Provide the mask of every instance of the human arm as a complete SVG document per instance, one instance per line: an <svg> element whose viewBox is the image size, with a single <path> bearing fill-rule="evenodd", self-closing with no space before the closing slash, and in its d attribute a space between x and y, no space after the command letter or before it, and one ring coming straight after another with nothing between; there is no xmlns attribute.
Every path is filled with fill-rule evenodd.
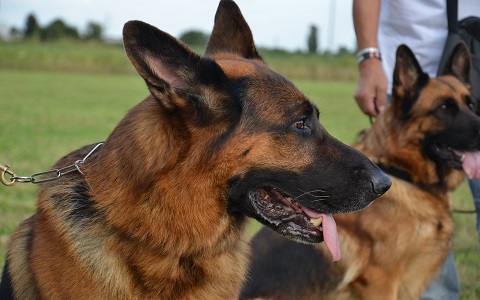
<svg viewBox="0 0 480 300"><path fill-rule="evenodd" d="M385 108L388 82L379 59L366 59L359 64L359 77L354 97L360 109L366 114L372 116L376 116ZM378 48L378 38L377 40L381 0L353 0L353 19L358 49L360 50L371 47Z"/></svg>

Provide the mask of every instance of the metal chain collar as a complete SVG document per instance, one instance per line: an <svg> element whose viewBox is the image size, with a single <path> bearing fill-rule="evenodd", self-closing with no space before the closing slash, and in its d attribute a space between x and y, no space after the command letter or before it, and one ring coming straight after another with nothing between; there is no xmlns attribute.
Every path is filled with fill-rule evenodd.
<svg viewBox="0 0 480 300"><path fill-rule="evenodd" d="M42 172L36 173L30 176L18 176L11 170L9 165L4 165L0 163L0 169L1 173L0 180L5 186L13 186L16 182L23 183L31 183L36 184L53 180L57 179L64 175L77 171L84 175L80 168L80 164L85 163L83 162L104 143L98 143L83 159L75 161L75 163L71 165L58 169L54 169ZM44 178L38 179L39 176L44 176ZM10 178L6 178L9 174ZM45 176L50 174L50 176L48 177Z"/></svg>

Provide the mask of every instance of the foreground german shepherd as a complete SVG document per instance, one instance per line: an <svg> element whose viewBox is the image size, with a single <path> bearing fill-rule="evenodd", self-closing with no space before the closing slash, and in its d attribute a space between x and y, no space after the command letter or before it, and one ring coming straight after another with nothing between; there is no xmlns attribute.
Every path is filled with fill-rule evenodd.
<svg viewBox="0 0 480 300"><path fill-rule="evenodd" d="M317 108L286 79L268 68L256 51L250 30L234 1L222 0L219 6L212 35L202 58L170 35L139 21L128 22L124 28L124 42L127 55L146 82L151 94L127 114L102 146L92 153L80 166L81 172L71 173L41 186L37 213L22 223L11 239L1 286L0 299L232 299L238 296L248 264L249 247L243 235L247 216L255 218L285 236L304 242L320 242L325 240L337 256L336 232L331 214L362 209L387 190L391 183L388 177L359 152L335 140L319 124ZM54 168L61 168L83 158L94 146L87 146L62 158ZM328 201L317 201L324 191L329 193ZM323 218L324 226L313 226L319 218Z"/></svg>
<svg viewBox="0 0 480 300"><path fill-rule="evenodd" d="M470 60L468 51L464 44L460 44L454 50L443 76L431 79L422 70L413 54L407 46L400 46L397 52L392 103L378 118L371 128L363 133L356 147L392 175L392 188L369 208L357 213L336 216L341 249L343 254L342 261L331 263L323 245L302 245L290 242L264 229L252 241L253 255L251 273L242 298L280 299L382 299L420 299L421 294L436 274L451 248L452 227L450 193L463 179L462 164L463 151L471 151L480 148L480 118L473 113L473 102L469 92L469 78Z"/></svg>

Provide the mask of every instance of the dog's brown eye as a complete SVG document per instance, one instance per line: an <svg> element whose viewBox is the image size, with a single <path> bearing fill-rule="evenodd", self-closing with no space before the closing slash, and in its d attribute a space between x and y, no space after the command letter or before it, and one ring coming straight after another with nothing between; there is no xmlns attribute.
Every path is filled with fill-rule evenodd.
<svg viewBox="0 0 480 300"><path fill-rule="evenodd" d="M306 122L305 124L305 119L301 119L303 120L300 120L294 123L295 128L300 129L306 129L307 127Z"/></svg>
<svg viewBox="0 0 480 300"><path fill-rule="evenodd" d="M446 112L452 112L457 110L458 108L454 101L452 100L447 100L439 106L439 109Z"/></svg>

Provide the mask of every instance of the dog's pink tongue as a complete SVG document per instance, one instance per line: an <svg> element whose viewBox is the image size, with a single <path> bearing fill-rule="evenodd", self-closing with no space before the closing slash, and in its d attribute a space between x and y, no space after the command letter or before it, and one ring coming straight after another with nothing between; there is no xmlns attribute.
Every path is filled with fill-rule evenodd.
<svg viewBox="0 0 480 300"><path fill-rule="evenodd" d="M302 206L300 207L305 213L308 216L313 219L317 219L321 217L322 219L323 237L326 245L332 256L333 261L337 261L341 259L341 252L339 244L338 233L337 234L336 224L332 214L321 214L314 211L306 207Z"/></svg>
<svg viewBox="0 0 480 300"><path fill-rule="evenodd" d="M463 169L468 178L472 179L476 179L480 178L480 152L464 152L465 158L463 162Z"/></svg>
<svg viewBox="0 0 480 300"><path fill-rule="evenodd" d="M322 214L322 220L323 233L324 241L332 256L333 261L337 261L341 259L341 252L339 244L338 234L337 232L335 220L331 214Z"/></svg>

